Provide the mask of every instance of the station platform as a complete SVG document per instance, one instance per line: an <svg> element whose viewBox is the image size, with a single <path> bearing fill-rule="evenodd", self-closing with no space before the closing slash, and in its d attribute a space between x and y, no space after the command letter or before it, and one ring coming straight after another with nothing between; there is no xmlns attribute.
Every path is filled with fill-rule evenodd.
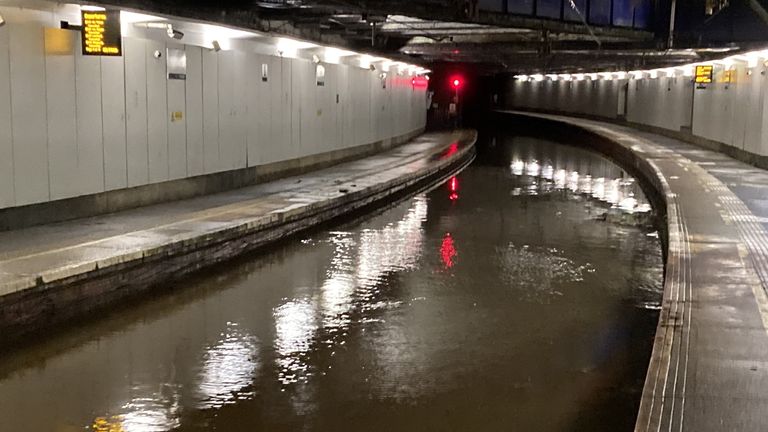
<svg viewBox="0 0 768 432"><path fill-rule="evenodd" d="M634 156L640 170L665 201L668 238L663 304L635 431L768 431L768 349L768 234L768 171L756 168L719 153L703 149L677 140L615 124L563 116L522 112L506 113L580 128Z"/></svg>
<svg viewBox="0 0 768 432"><path fill-rule="evenodd" d="M403 145L376 155L310 173L217 194L134 209L117 213L0 233L0 341L15 342L38 331L109 305L129 296L135 296L162 282L233 257L307 228L429 183L445 179L470 162L474 154L476 131L462 130L452 132L424 134Z"/></svg>

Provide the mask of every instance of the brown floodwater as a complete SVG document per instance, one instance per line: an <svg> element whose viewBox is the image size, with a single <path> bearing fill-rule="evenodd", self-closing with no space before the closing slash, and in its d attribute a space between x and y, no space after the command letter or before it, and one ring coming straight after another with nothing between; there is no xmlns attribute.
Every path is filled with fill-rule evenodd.
<svg viewBox="0 0 768 432"><path fill-rule="evenodd" d="M638 185L627 173L600 155L583 149L525 136L500 135L482 140L477 160L458 176L441 185L376 212L288 239L267 250L175 282L156 297L119 309L30 346L0 355L0 430L5 431L351 431L632 431L657 321L663 274L661 247L655 229L647 224L649 206Z"/></svg>

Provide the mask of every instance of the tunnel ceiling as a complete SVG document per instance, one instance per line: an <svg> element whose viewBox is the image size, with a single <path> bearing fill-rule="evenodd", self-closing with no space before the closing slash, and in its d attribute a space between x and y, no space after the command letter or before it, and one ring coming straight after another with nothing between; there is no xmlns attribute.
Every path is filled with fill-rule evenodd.
<svg viewBox="0 0 768 432"><path fill-rule="evenodd" d="M249 0L222 2L207 0L176 1L172 0L106 0L89 3L115 6L220 23L287 35L322 43L390 56L396 53L410 61L428 65L451 63L471 64L475 69L491 73L504 71L518 73L547 72L571 72L601 70L622 70L668 66L693 62L718 55L727 44L708 44L708 50L690 49L663 50L659 35L649 31L630 28L605 26L484 11L472 12L466 9L465 2L453 0Z"/></svg>

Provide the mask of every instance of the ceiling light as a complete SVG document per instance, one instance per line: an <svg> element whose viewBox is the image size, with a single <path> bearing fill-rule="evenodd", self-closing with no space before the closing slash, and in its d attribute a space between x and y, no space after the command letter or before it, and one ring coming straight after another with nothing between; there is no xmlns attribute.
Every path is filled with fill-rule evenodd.
<svg viewBox="0 0 768 432"><path fill-rule="evenodd" d="M318 45L308 42L299 41L287 38L279 38L276 45L276 50L280 56L295 58L297 55L299 50L310 48L317 47Z"/></svg>

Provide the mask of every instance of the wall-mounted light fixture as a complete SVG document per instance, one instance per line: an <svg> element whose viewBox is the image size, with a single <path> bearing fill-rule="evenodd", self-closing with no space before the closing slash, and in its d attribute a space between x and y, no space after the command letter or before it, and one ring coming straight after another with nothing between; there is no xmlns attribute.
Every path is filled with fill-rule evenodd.
<svg viewBox="0 0 768 432"><path fill-rule="evenodd" d="M6 22L3 16L1 14L0 16L0 27L4 26Z"/></svg>

